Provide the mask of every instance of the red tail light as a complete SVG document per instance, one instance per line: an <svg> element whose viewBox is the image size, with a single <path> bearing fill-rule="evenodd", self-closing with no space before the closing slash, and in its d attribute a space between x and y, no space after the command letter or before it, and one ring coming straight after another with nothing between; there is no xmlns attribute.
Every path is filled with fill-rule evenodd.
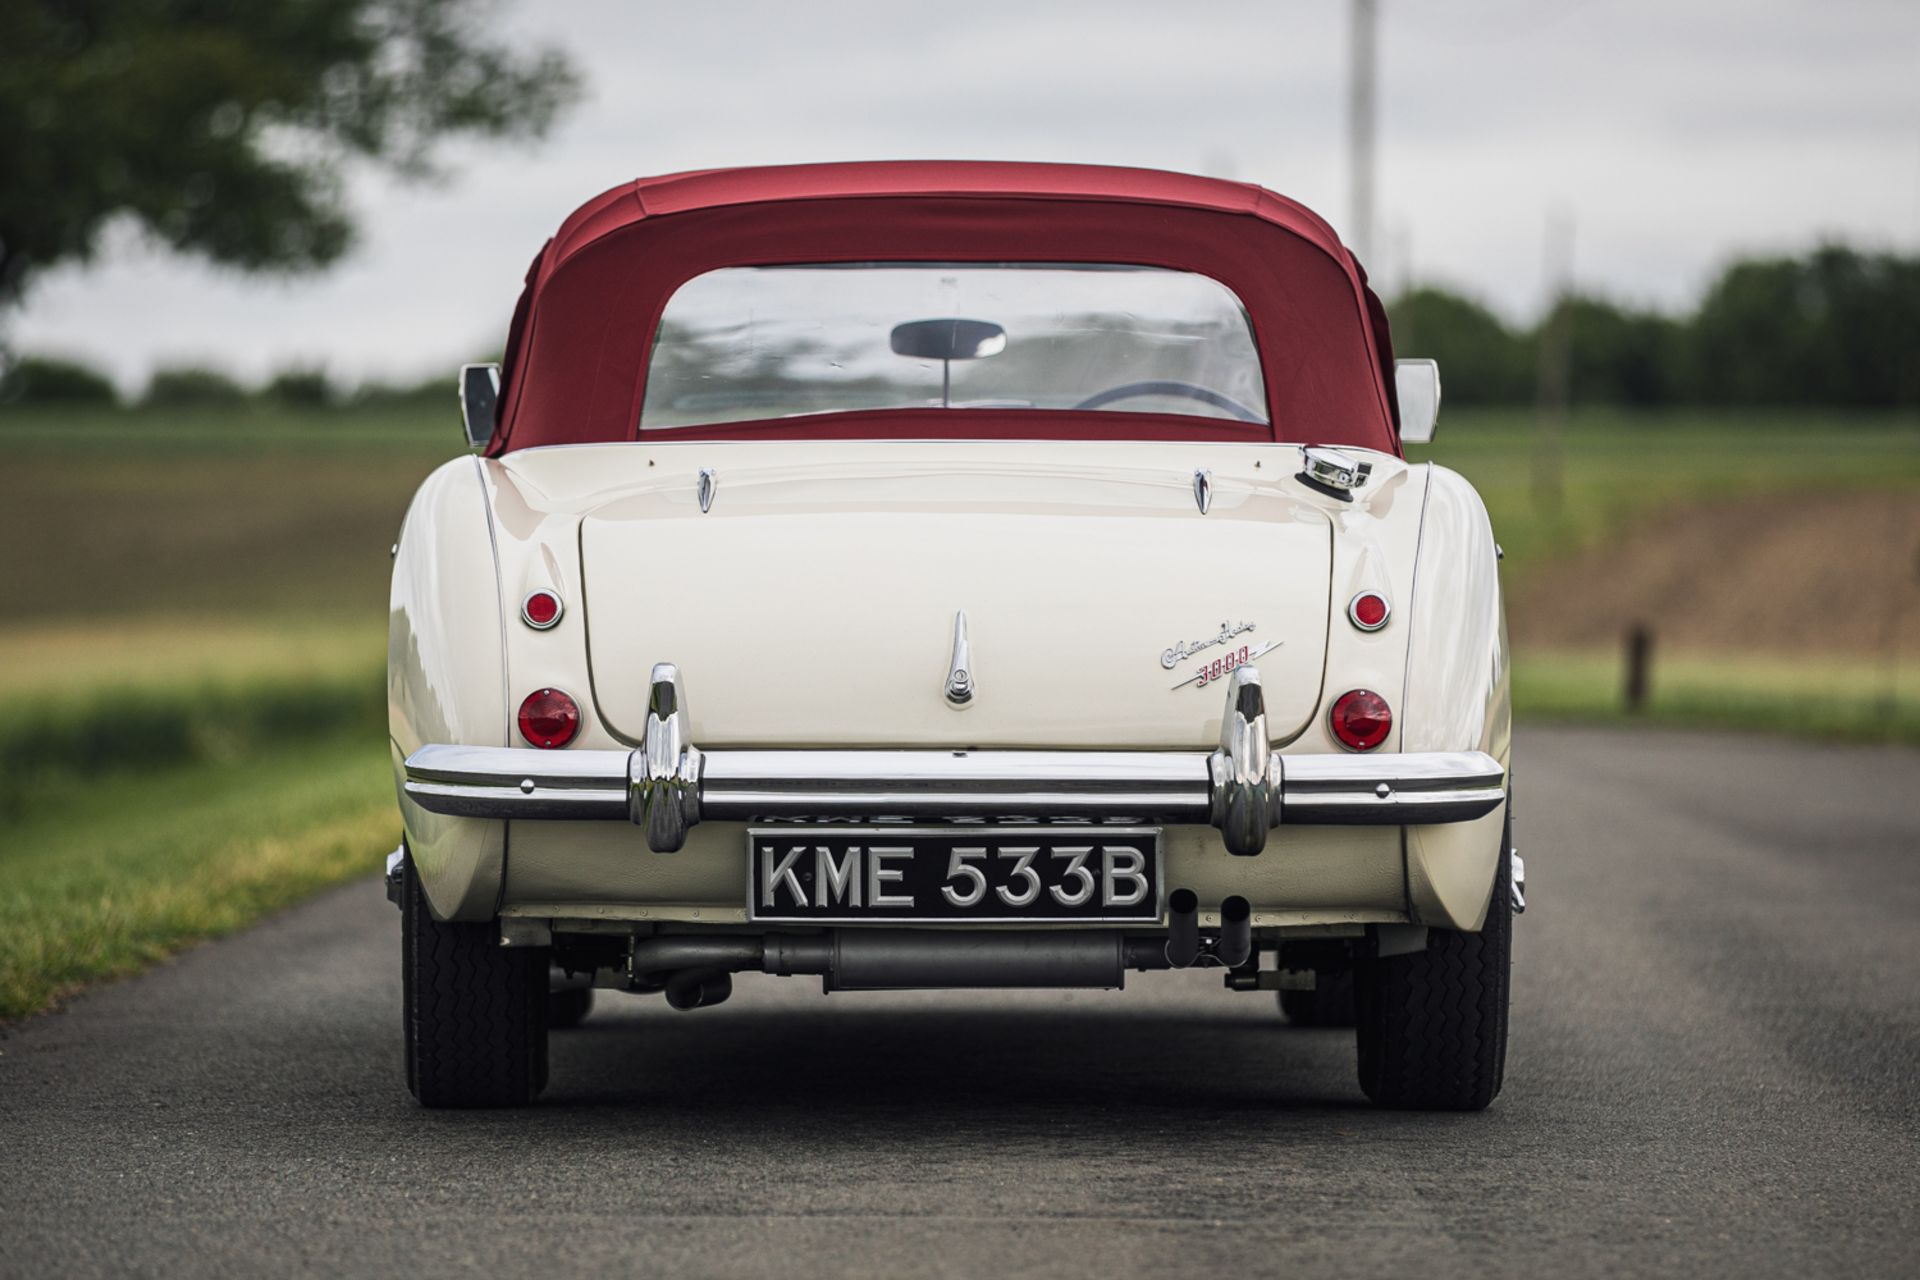
<svg viewBox="0 0 1920 1280"><path fill-rule="evenodd" d="M518 728L527 741L536 747L553 749L566 746L577 734L580 724L580 712L576 702L565 692L551 688L542 688L529 695L521 704L518 714Z"/></svg>
<svg viewBox="0 0 1920 1280"><path fill-rule="evenodd" d="M1359 629L1370 632L1379 630L1387 621L1390 611L1387 599L1377 592L1365 591L1355 596L1348 607L1350 621Z"/></svg>
<svg viewBox="0 0 1920 1280"><path fill-rule="evenodd" d="M563 611L563 604L557 594L549 590L541 589L529 593L523 601L522 610L523 621L532 628L542 630L548 629L557 624Z"/></svg>
<svg viewBox="0 0 1920 1280"><path fill-rule="evenodd" d="M1343 744L1354 751L1367 751L1379 746L1388 738L1392 727L1392 714L1384 698L1369 690L1360 689L1346 692L1334 702L1330 715L1331 726L1336 738Z"/></svg>

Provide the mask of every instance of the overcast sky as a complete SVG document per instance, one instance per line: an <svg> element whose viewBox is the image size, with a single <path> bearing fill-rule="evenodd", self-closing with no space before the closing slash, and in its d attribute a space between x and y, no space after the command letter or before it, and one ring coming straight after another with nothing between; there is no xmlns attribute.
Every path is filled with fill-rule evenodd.
<svg viewBox="0 0 1920 1280"><path fill-rule="evenodd" d="M94 266L45 276L9 327L18 349L78 354L104 364L132 390L155 364L211 361L251 377L288 362L320 362L343 377L422 375L499 344L527 261L568 211L587 197L636 175L733 164L932 157L1086 161L1181 169L1254 180L1302 200L1344 229L1348 221L1345 100L1348 59L1347 0L908 3L548 1L505 9L500 20L521 38L560 43L585 76L586 99L539 145L449 152L452 180L425 188L367 173L354 181L365 233L355 254L326 276L264 282L161 256L122 235ZM1382 0L1377 229L1370 270L1390 289L1410 276L1465 287L1513 318L1531 318L1543 298L1543 237L1554 210L1572 217L1577 281L1630 301L1683 308L1731 255L1802 249L1829 235L1874 247L1920 251L1920 1L1897 0Z"/></svg>

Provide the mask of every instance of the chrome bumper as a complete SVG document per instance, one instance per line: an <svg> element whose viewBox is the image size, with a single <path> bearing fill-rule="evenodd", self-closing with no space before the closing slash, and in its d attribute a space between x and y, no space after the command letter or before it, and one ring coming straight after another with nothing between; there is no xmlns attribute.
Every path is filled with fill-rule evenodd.
<svg viewBox="0 0 1920 1280"><path fill-rule="evenodd" d="M654 667L645 739L638 750L560 750L424 745L405 760L404 793L430 812L479 818L628 819L644 828L651 849L675 852L698 821L824 820L997 821L1114 820L1215 826L1235 855L1259 854L1272 827L1287 824L1392 825L1467 821L1492 811L1504 798L1504 769L1484 752L1281 756L1269 748L1258 672L1242 666L1230 679L1219 750L1205 752L863 750L700 750L685 741L685 702L676 668L664 663Z"/></svg>

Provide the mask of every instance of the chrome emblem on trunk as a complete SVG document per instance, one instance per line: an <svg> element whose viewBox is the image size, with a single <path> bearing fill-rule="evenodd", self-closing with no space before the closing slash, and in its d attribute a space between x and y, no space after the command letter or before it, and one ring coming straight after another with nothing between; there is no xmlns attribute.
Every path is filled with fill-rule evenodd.
<svg viewBox="0 0 1920 1280"><path fill-rule="evenodd" d="M947 699L956 706L964 705L973 697L974 685L970 667L970 653L966 615L963 609L955 614L952 654L945 689Z"/></svg>
<svg viewBox="0 0 1920 1280"><path fill-rule="evenodd" d="M1196 671L1170 688L1177 690L1191 684L1204 688L1228 676L1241 667L1246 666L1259 657L1282 646L1285 641L1272 641L1256 646L1241 646L1202 664Z"/></svg>
<svg viewBox="0 0 1920 1280"><path fill-rule="evenodd" d="M1255 623L1243 621L1235 623L1223 622L1219 632L1213 636L1189 642L1182 641L1167 649L1161 655L1161 665L1171 671L1181 661L1209 647L1227 644L1235 636L1255 629Z"/></svg>

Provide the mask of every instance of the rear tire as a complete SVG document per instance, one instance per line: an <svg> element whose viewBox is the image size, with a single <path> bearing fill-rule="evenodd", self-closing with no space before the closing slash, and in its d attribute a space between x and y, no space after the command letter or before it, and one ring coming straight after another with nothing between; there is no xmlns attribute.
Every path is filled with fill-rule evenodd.
<svg viewBox="0 0 1920 1280"><path fill-rule="evenodd" d="M401 890L405 1053L408 1088L423 1106L431 1108L489 1108L529 1105L546 1085L549 954L546 948L503 948L495 924L443 922L433 919L409 858L403 865Z"/></svg>
<svg viewBox="0 0 1920 1280"><path fill-rule="evenodd" d="M1353 1027L1356 1021L1353 973L1350 968L1320 972L1316 976L1316 987L1309 991L1282 991L1277 993L1279 1007L1291 1024L1304 1027Z"/></svg>
<svg viewBox="0 0 1920 1280"><path fill-rule="evenodd" d="M1359 1082L1367 1097L1384 1108L1481 1111L1501 1092L1506 1055L1513 918L1509 901L1510 841L1505 833L1485 922L1480 933L1431 928L1424 951L1362 961L1355 970Z"/></svg>

